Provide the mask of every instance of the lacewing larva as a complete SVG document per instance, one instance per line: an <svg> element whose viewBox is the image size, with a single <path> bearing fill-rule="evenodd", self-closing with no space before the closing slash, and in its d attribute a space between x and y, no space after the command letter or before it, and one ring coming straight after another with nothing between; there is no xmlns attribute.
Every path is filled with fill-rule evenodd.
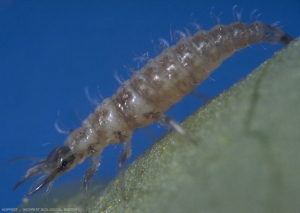
<svg viewBox="0 0 300 213"><path fill-rule="evenodd" d="M285 45L292 41L291 37L278 28L257 21L250 24L235 22L227 26L217 25L208 31L199 30L193 35L184 36L173 46L163 49L162 53L153 59L149 59L144 67L137 72L128 80L124 82L113 96L104 100L101 104L96 107L95 112L91 114L83 121L82 126L72 131L65 141L64 145L54 148L46 158L38 161L29 168L25 176L15 185L14 189L29 179L37 175L43 176L34 182L27 197L47 186L46 194L48 193L55 179L62 174L68 172L91 156L93 164L85 173L83 184L86 196L88 191L88 184L100 165L100 155L104 148L109 145L119 143L123 145L124 150L119 159L119 168L122 169L124 163L131 154L131 144L130 140L134 131L139 128L149 125L155 122L160 122L173 128L182 135L188 136L180 126L170 118L162 114L173 105L178 102L186 95L193 91L197 85L203 81L227 58L234 54L234 52L255 43L266 42L273 44L281 43ZM7 162L9 163L24 158L19 158ZM165 47L169 46L163 41Z"/></svg>

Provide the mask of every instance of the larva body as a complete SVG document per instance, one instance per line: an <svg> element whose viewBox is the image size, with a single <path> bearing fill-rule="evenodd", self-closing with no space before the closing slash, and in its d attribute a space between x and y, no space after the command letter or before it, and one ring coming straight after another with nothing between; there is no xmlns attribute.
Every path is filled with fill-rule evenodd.
<svg viewBox="0 0 300 213"><path fill-rule="evenodd" d="M117 93L110 98L104 100L88 118L83 121L82 127L74 131L66 140L65 145L71 148L73 154L78 155L77 159L80 163L87 157L91 155L99 155L105 146L112 144L121 142L118 133L122 134L124 140L129 141L133 133L136 129L150 124L161 119L148 115L154 112L164 112L196 88L195 87L208 77L210 73L220 65L222 61L230 56L237 50L244 48L249 45L264 41L272 43L287 43L290 39L281 30L266 25L261 22L255 22L252 24L247 25L237 22L226 27L221 25L217 25L209 31L199 31L193 36L183 38L175 45L162 51L162 53L155 58L149 60L147 64L141 70L137 72L118 89ZM91 153L89 147L92 147L93 153Z"/></svg>
<svg viewBox="0 0 300 213"><path fill-rule="evenodd" d="M263 42L287 44L293 39L281 30L257 21L248 25L240 22L236 22L228 26L218 25L208 31L197 31L195 35L180 39L176 45L165 49L155 59L150 59L140 71L135 72L131 79L125 81L115 94L110 98L104 100L83 122L81 127L73 131L67 138L63 146L56 147L46 158L31 166L24 177L16 184L15 189L25 181L38 174L43 174L44 179L38 179L32 186L33 190L26 195L31 195L48 185L47 194L55 179L84 161L87 157L92 157L93 164L87 171L84 178L84 188L87 193L88 184L100 164L100 154L106 146L122 142L124 149L119 162L120 169L131 153L130 140L134 131L139 128L149 125L157 120L172 127L180 133L185 134L178 124L162 114L189 93L194 90L196 86L207 78L211 72L219 66L223 60L231 56L234 52L254 43Z"/></svg>

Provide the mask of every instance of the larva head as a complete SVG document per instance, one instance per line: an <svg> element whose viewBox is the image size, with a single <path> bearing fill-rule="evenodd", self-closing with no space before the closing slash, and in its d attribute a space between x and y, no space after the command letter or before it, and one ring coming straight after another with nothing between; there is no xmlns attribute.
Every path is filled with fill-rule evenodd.
<svg viewBox="0 0 300 213"><path fill-rule="evenodd" d="M13 190L17 189L16 188L27 180L37 175L43 175L39 179L32 184L30 191L26 196L30 196L38 191L48 185L47 193L50 189L54 180L59 176L64 173L70 171L76 165L75 158L71 151L69 147L65 146L60 146L52 150L48 156L44 159L36 163L29 168L26 174L15 186Z"/></svg>

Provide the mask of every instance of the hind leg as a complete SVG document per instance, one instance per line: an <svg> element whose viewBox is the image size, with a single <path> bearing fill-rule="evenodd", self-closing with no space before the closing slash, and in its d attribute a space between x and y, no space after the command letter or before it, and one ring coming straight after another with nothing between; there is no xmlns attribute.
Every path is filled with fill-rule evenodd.
<svg viewBox="0 0 300 213"><path fill-rule="evenodd" d="M198 143L181 127L181 125L171 118L172 117L167 116L160 112L152 112L144 116L148 117L152 117L155 120L162 124L162 125L170 127L173 129L188 140L194 144Z"/></svg>

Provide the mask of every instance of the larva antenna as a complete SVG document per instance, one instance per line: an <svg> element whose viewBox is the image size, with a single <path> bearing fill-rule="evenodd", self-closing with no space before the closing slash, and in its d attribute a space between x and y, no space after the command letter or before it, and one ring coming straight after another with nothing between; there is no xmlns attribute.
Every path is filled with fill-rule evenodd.
<svg viewBox="0 0 300 213"><path fill-rule="evenodd" d="M6 166L11 163L22 160L27 160L36 161L40 160L40 159L32 157L26 156L21 156L23 157L19 157L12 159L1 165L0 164L0 169L4 168Z"/></svg>
<svg viewBox="0 0 300 213"><path fill-rule="evenodd" d="M56 179L57 178L59 174L59 170L56 170L48 176L47 177L42 183L33 190L29 192L29 193L24 196L27 197L28 197L34 194L39 191L46 186L52 186L52 185L54 181L54 179ZM23 181L18 183L15 187L16 188L22 183L28 179L24 179ZM37 183L36 184L37 186Z"/></svg>
<svg viewBox="0 0 300 213"><path fill-rule="evenodd" d="M71 151L69 147L65 146L59 146L52 150L48 156L44 159L39 161L30 167L27 172L25 176L14 186L13 191L26 181L32 178L37 175L42 175L42 178L40 178L33 183L28 194L24 196L27 197L39 191L47 185L51 186L54 180L62 174L72 169L77 163L76 163L74 154ZM22 158L17 158L10 161L8 163L15 162L13 161L30 158L32 157L20 157ZM50 188L48 188L46 192L49 193Z"/></svg>

